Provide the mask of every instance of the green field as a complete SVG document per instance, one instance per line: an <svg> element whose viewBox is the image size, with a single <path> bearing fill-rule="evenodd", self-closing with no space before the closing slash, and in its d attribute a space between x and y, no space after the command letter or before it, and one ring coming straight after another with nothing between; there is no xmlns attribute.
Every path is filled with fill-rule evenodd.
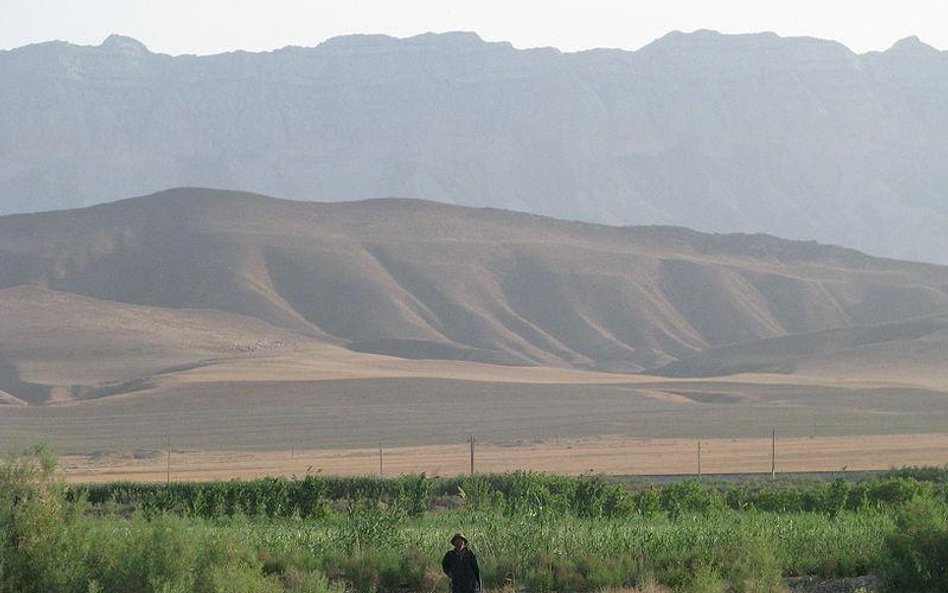
<svg viewBox="0 0 948 593"><path fill-rule="evenodd" d="M520 473L437 479L414 475L393 479L320 477L153 485L129 483L70 487L57 480L50 456L42 453L8 459L0 473L0 592L33 593L192 593L358 591L444 592L449 586L438 565L452 532L465 530L480 558L484 588L492 591L569 592L616 590L703 592L784 592L785 578L804 575L832 578L879 574L890 591L944 591L948 576L948 469L912 468L850 482L845 479L711 482L689 479L660 486L644 482L621 484L591 476L575 477Z"/></svg>

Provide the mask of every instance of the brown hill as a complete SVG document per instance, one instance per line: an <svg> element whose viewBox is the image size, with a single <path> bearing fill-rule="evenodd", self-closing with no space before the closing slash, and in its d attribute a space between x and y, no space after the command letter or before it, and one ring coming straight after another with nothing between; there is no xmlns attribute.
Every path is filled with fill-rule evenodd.
<svg viewBox="0 0 948 593"><path fill-rule="evenodd" d="M91 398L146 389L154 385L155 377L222 362L256 357L276 351L296 349L308 342L307 338L268 325L256 319L213 311L160 309L125 304L25 286L0 290L0 389L16 396L17 402L0 392L0 403L38 403Z"/></svg>
<svg viewBox="0 0 948 593"><path fill-rule="evenodd" d="M521 385L538 384L614 384L629 380L628 376L563 369L485 365L465 362L437 361L414 361L354 352L305 335L277 328L250 317L200 309L165 309L107 301L28 286L0 289L0 406L92 400L129 393L140 395L160 387L192 395L206 389L206 384L229 382L256 392L263 406L284 384L359 379L428 378Z"/></svg>
<svg viewBox="0 0 948 593"><path fill-rule="evenodd" d="M946 388L945 368L948 363L948 316L940 315L907 320L867 327L843 328L769 339L751 343L715 348L690 356L652 372L657 375L673 377L701 377L733 375L740 373L795 373L841 379L849 377L894 382L910 379L920 380L926 375L931 375L930 383L935 382Z"/></svg>
<svg viewBox="0 0 948 593"><path fill-rule="evenodd" d="M636 371L660 366L711 348L833 329L872 326L916 317L948 313L948 268L872 258L851 250L755 235L710 235L669 227L611 227L562 221L499 210L466 208L409 200L380 200L333 204L290 202L256 195L198 189L181 189L85 209L0 217L0 287L32 286L113 302L167 309L214 310L264 322L240 335L247 337L282 331L360 351L412 358L441 358L511 364L536 364ZM32 297L14 292L12 299L29 303Z"/></svg>

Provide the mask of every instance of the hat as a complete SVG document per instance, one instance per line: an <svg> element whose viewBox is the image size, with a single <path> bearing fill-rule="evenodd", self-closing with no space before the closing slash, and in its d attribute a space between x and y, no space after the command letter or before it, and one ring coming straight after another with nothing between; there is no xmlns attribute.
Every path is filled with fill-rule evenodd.
<svg viewBox="0 0 948 593"><path fill-rule="evenodd" d="M451 537L450 542L453 546L456 540L461 539L465 541L465 542L469 542L465 535L461 532L457 532Z"/></svg>

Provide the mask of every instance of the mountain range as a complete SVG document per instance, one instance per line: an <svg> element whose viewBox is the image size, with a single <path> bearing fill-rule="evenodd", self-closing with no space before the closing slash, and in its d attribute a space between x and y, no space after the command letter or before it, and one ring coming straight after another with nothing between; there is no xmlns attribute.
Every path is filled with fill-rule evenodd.
<svg viewBox="0 0 948 593"><path fill-rule="evenodd" d="M493 209L475 209L416 200L390 199L340 203L295 202L246 193L186 188L81 209L0 217L0 389L10 403L43 403L93 398L147 389L162 378L237 362L245 367L286 356L312 362L338 357L355 366L400 358L694 377L756 372L896 380L942 375L948 342L948 267L875 258L850 249L758 235L713 235L674 227L613 227Z"/></svg>
<svg viewBox="0 0 948 593"><path fill-rule="evenodd" d="M711 232L760 233L843 245L884 256L948 264L948 54L909 37L888 50L857 55L837 42L769 34L729 35L702 31L670 34L636 51L602 50L566 53L550 48L522 50L463 32L401 39L372 35L334 38L313 48L291 47L264 53L236 52L211 56L172 56L153 53L133 39L113 35L97 47L50 41L0 53L0 214L75 208L180 186L218 187L302 200L327 201L397 197L524 211L558 218L622 225L678 225ZM474 331L470 347L488 357L601 364L614 358L646 367L701 347L822 327L803 314L758 312L750 325L685 328L685 320L671 317L641 336L633 324L600 332L604 320L572 319L585 337L578 341L509 327L509 313L482 311L462 324L437 325L442 313L405 294L391 304L393 325L375 335L360 322L325 318L323 310L296 309L298 266L309 266L292 247L273 248L263 265L286 296L278 306L265 286L242 285L229 273L239 267L240 253L226 252L231 267L213 269L242 291L231 295L229 309L246 313L259 303L268 322L352 340L367 350L389 349L391 336L432 344L452 341L460 329ZM209 276L199 292L191 284L152 286L146 280L101 286L64 268L61 283L76 282L79 291L156 305L205 304L222 288ZM350 262L385 268L393 279L401 263L385 247L349 253ZM673 264L654 273L674 285L687 275ZM844 319L860 311L825 307L812 315ZM443 307L454 306L446 287L430 287ZM344 282L370 282L350 272L328 299L338 298ZM515 271L536 255L523 253L507 263ZM536 285L557 280L537 271ZM793 290L819 290L808 279ZM483 292L476 298L480 307L494 301ZM651 288L622 285L629 294ZM553 305L539 315L557 316ZM372 282L375 292L391 288ZM117 250L124 239L110 238Z"/></svg>

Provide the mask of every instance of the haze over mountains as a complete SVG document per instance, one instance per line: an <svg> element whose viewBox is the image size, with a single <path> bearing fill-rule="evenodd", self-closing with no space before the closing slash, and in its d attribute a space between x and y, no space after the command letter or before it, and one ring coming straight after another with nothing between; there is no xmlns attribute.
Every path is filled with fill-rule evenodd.
<svg viewBox="0 0 948 593"><path fill-rule="evenodd" d="M815 355L825 361L862 346L876 348L862 363L917 375L942 373L948 337L948 267L876 259L851 250L759 235L708 235L680 228L599 226L492 209L473 209L413 200L375 200L347 203L289 202L246 193L196 189L181 189L84 209L0 217L0 388L11 402L39 403L101 396L149 388L159 377L229 362L291 353L312 360L342 355L377 362L370 353L401 357L620 371L651 370L694 377L752 371L794 373ZM846 365L823 371L831 377Z"/></svg>
<svg viewBox="0 0 948 593"><path fill-rule="evenodd" d="M230 188L289 198L329 201L385 197L406 197L534 212L561 218L624 224L672 224L710 231L759 232L849 246L880 255L948 264L948 55L911 38L884 52L857 55L836 42L765 34L731 36L704 31L671 34L635 52L600 50L565 55L553 49L516 50L506 43L486 43L473 34L424 35L403 41L375 35L338 38L314 47L202 57L155 55L135 40L114 36L96 48L51 42L0 53L0 213L72 208L185 185ZM538 296L523 286L485 288L439 285L410 267L407 272L424 295L405 289L380 309L385 320L374 332L369 321L340 320L302 298L312 280L299 280L320 265L343 267L337 288L323 287L332 303L349 284L372 288L356 299L370 300L401 282L402 260L425 256L381 247L352 247L347 268L336 255L305 261L294 245L262 247L259 237L233 251L220 244L229 233L200 233L187 239L210 242L161 254L162 260L192 263L165 271L176 282L159 284L134 276L142 263L117 255L127 239L109 234L103 221L94 225L101 244L84 238L85 255L50 276L50 287L121 301L161 306L219 306L243 314L255 311L270 324L356 342L361 348L391 350L390 339L454 344L459 333L471 333L464 350L507 359L601 365L613 360L649 367L699 348L855 323L888 322L895 317L866 315L867 303L890 302L871 290L848 301L825 287L826 279L776 274L795 297L813 293L814 304L796 312L765 301L739 301L755 313L733 327L689 319L687 301L665 314L610 311L592 295L572 295L585 309L561 322L576 325L569 340L550 328L519 327L494 297L504 289L516 304ZM748 272L663 263L652 272L684 291L698 283L691 271L734 290L733 275L756 292L767 293ZM533 285L552 288L561 273L541 258L591 259L555 246L543 257L529 250L508 256L510 269L534 269ZM920 279L924 286L894 288L899 315L932 313L943 292ZM609 263L596 263L604 279L640 296L650 291L607 270ZM482 309L447 322L442 319L467 289L466 302ZM555 319L574 302L564 301L533 313ZM194 256L194 248L221 251L214 266ZM456 282L473 284L474 268L463 266ZM118 275L121 265L134 280L100 283ZM871 283L853 280L844 290L855 294ZM643 325L632 321L642 314L661 321ZM94 255L113 249L106 266Z"/></svg>

